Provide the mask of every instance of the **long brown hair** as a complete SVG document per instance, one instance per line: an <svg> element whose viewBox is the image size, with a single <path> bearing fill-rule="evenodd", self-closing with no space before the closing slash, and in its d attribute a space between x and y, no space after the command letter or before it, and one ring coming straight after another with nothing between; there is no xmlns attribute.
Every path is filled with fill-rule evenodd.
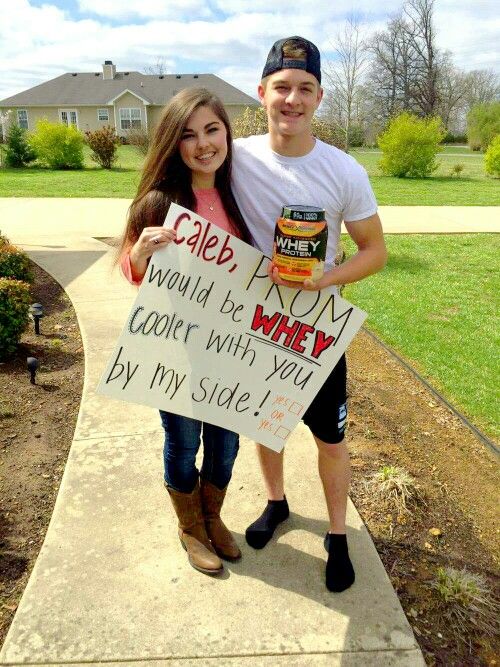
<svg viewBox="0 0 500 667"><path fill-rule="evenodd" d="M129 209L126 227L119 248L119 256L135 243L145 226L162 226L171 201L194 211L196 200L191 183L191 171L184 163L179 152L179 145L183 131L192 113L202 106L208 106L225 126L227 134L227 157L215 175L215 186L219 194L226 213L233 227L234 233L249 244L252 238L247 226L242 217L231 190L232 138L231 127L227 113L220 99L204 88L187 88L176 94L165 107L158 125L155 130L145 161L137 193Z"/></svg>

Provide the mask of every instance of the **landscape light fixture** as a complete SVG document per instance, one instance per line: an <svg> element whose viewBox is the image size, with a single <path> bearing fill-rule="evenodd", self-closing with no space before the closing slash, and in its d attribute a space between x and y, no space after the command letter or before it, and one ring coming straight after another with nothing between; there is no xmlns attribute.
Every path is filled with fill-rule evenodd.
<svg viewBox="0 0 500 667"><path fill-rule="evenodd" d="M36 372L38 368L39 364L38 359L34 357L27 357L27 368L30 374L30 380L31 384L36 384Z"/></svg>
<svg viewBox="0 0 500 667"><path fill-rule="evenodd" d="M44 316L42 303L35 303L30 306L30 311L34 321L35 325L35 334L39 335L40 333L39 323L40 319Z"/></svg>

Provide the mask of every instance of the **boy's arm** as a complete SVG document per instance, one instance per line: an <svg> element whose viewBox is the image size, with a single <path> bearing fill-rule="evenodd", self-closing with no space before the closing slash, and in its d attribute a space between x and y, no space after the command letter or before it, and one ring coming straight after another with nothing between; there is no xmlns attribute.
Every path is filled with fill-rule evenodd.
<svg viewBox="0 0 500 667"><path fill-rule="evenodd" d="M319 290L331 285L341 285L356 282L380 270L385 266L387 259L387 252L384 241L381 223L377 213L364 219L353 222L345 222L346 229L358 248L357 252L344 263L324 273L321 279L315 282L307 280L302 283L282 280L278 274L278 269L271 263L269 269L269 276L276 284L289 286L298 289L313 290Z"/></svg>

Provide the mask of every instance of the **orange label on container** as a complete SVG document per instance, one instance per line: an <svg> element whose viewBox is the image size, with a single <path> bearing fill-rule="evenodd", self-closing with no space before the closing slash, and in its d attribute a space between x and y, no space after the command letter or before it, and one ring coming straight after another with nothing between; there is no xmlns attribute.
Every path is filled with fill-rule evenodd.
<svg viewBox="0 0 500 667"><path fill-rule="evenodd" d="M316 222L297 221L283 218L279 218L276 225L273 254L273 261L278 268L279 274L283 279L302 282L307 279L317 280L323 275L327 242L327 225L326 221Z"/></svg>

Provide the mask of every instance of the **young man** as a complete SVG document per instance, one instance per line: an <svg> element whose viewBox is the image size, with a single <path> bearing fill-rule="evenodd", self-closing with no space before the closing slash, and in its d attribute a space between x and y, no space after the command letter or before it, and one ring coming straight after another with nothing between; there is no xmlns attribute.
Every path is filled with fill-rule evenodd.
<svg viewBox="0 0 500 667"><path fill-rule="evenodd" d="M258 89L259 98L267 111L269 134L237 140L234 147L233 192L258 248L269 256L272 252L275 223L283 205L299 204L315 206L326 210L329 232L325 274L318 282L289 283L280 279L276 267L270 265L269 276L276 284L316 291L327 286L355 282L383 268L386 261L386 251L375 199L365 171L353 158L334 147L315 139L311 129L312 118L322 99L320 55L315 45L299 36L276 41L269 53ZM343 356L303 416L303 421L309 426L318 448L318 466L331 524L324 543L328 554L326 570L326 586L330 591L341 592L353 584L355 576L348 552L345 523L350 474L350 460L344 438L346 418L346 364ZM258 443L257 450L269 502L263 513L246 531L247 542L254 548L263 548L271 538L276 527L289 516L289 510L284 491L283 456ZM334 262L342 219L358 250L348 261L335 268Z"/></svg>

